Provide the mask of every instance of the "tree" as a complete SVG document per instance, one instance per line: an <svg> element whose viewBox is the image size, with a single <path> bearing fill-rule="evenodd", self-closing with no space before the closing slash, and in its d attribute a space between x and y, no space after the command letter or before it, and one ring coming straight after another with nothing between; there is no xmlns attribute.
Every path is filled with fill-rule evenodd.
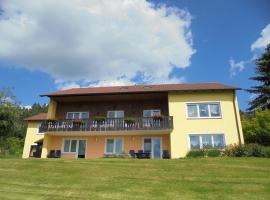
<svg viewBox="0 0 270 200"><path fill-rule="evenodd" d="M244 138L246 143L257 143L263 145L270 145L270 110L267 109L263 110L259 109L257 110L256 110L253 116L248 114L242 114L241 117L243 129Z"/></svg>
<svg viewBox="0 0 270 200"><path fill-rule="evenodd" d="M256 67L255 71L257 75L250 78L252 80L253 80L257 81L261 83L260 85L254 86L247 90L249 92L258 96L248 104L251 106L247 109L250 110L255 110L259 108L264 109L270 109L270 44L268 44L265 51L261 56L261 57L257 59L255 63L256 63L257 67Z"/></svg>

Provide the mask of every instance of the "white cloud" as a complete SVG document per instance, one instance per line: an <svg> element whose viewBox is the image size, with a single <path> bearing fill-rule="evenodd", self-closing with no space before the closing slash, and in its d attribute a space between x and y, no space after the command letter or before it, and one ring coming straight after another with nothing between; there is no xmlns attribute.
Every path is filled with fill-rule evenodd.
<svg viewBox="0 0 270 200"><path fill-rule="evenodd" d="M136 83L136 74L143 73L146 80L154 83L170 81L169 75L174 66L184 69L190 65L190 60L195 51L192 46L192 35L190 29L191 17L188 11L170 7L154 5L144 0L117 0L113 1L95 0L41 0L37 1L27 0L11 1L1 1L1 7L4 13L0 17L0 58L6 60L14 62L20 66L32 70L38 70L48 73L56 80L62 80L56 84L62 88L77 87L81 86L75 81L96 82L101 82L101 84L125 84ZM173 81L179 81L183 80L174 78ZM125 81L120 78L125 77Z"/></svg>
<svg viewBox="0 0 270 200"><path fill-rule="evenodd" d="M251 50L254 51L255 49L259 49L264 48L270 43L270 24L269 24L262 30L261 35L251 46Z"/></svg>
<svg viewBox="0 0 270 200"><path fill-rule="evenodd" d="M32 106L30 105L24 105L26 106L23 105L19 106L23 109L24 107L24 109L28 109L28 110L32 108Z"/></svg>
<svg viewBox="0 0 270 200"><path fill-rule="evenodd" d="M245 64L249 61L244 61L236 62L232 57L229 61L230 67L230 75L233 76L237 76L235 75L239 72L242 72L245 68Z"/></svg>
<svg viewBox="0 0 270 200"><path fill-rule="evenodd" d="M70 81L64 82L60 82L56 81L55 83L56 83L58 89L61 90L65 90L73 88L79 88L81 87L80 84L77 83L73 81L74 82L68 82Z"/></svg>

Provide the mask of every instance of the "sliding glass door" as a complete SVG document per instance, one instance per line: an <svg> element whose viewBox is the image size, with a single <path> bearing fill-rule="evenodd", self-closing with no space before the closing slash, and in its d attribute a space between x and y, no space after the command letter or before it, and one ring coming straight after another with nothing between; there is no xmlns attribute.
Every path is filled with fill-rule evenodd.
<svg viewBox="0 0 270 200"><path fill-rule="evenodd" d="M151 158L158 159L160 159L162 155L161 154L162 149L161 148L161 138L156 138L152 137L154 138L144 138L144 145L143 143L144 148L144 152L151 152Z"/></svg>

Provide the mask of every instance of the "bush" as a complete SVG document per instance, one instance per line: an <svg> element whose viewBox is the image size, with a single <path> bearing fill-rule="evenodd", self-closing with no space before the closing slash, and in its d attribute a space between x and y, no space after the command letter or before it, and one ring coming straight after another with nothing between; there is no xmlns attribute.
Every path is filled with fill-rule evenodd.
<svg viewBox="0 0 270 200"><path fill-rule="evenodd" d="M270 157L270 147L260 146L262 145L256 144L247 144L245 145L233 145L227 146L224 152L224 155L231 157Z"/></svg>
<svg viewBox="0 0 270 200"><path fill-rule="evenodd" d="M205 150L201 149L197 149L199 150L191 150L187 153L186 157L191 158L200 157L204 157L205 155Z"/></svg>
<svg viewBox="0 0 270 200"><path fill-rule="evenodd" d="M23 145L24 141L22 139L14 137L10 137L3 141L3 143L1 145L1 157L18 157L22 155Z"/></svg>
<svg viewBox="0 0 270 200"><path fill-rule="evenodd" d="M219 157L221 154L221 150L219 149L211 149L207 150L207 156L210 157Z"/></svg>

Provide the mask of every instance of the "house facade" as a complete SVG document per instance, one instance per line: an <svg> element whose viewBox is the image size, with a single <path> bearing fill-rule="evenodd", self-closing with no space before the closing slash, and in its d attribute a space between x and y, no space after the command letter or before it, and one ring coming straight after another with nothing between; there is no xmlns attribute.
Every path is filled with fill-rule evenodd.
<svg viewBox="0 0 270 200"><path fill-rule="evenodd" d="M28 118L28 126L23 154L23 158L36 157L46 158L53 153L62 158L96 158L108 156L128 154L145 155L150 158L158 159L166 157L175 158L185 157L186 153L191 149L210 148L222 148L226 145L244 143L236 93L237 87L214 83L202 83L200 84L173 84L138 86L108 87L71 89L40 95L50 97L48 113L44 113Z"/></svg>

